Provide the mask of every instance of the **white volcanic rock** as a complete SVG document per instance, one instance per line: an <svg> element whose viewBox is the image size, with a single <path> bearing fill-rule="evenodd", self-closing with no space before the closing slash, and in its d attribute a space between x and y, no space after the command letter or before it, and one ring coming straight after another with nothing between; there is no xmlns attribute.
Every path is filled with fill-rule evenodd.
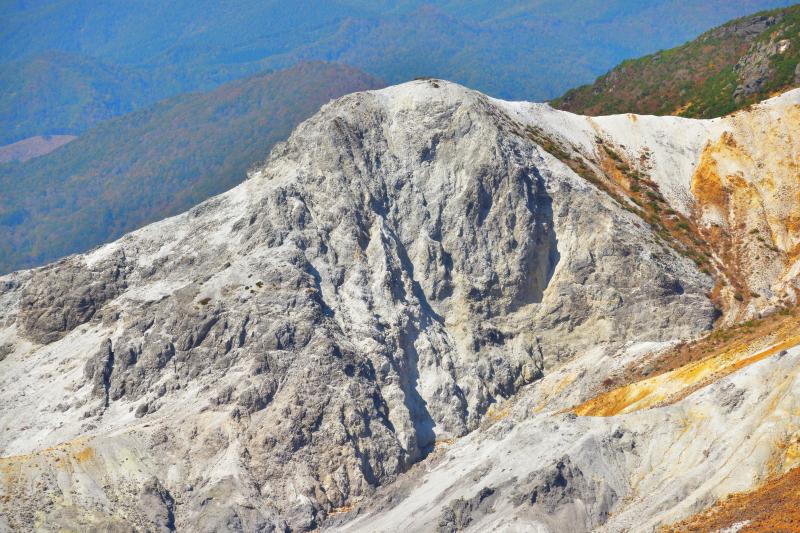
<svg viewBox="0 0 800 533"><path fill-rule="evenodd" d="M697 200L691 189L692 181L703 151L709 143L717 142L725 133L749 137L747 145L760 153L755 159L774 167L771 172L781 175L792 167L791 161L797 162L799 155L792 152L793 146L783 146L776 158L775 146L762 143L765 131L776 126L783 128L783 136L794 144L797 133L793 115L800 103L800 89L795 89L730 116L708 120L628 114L588 117L557 110L546 104L492 100L513 118L523 124L534 125L562 139L565 146L577 148L579 152L591 156L596 150L596 137L610 141L633 162L638 162L643 154L648 153L647 169L649 177L657 183L665 197L676 210L689 214ZM757 176L749 174L742 176L753 181Z"/></svg>
<svg viewBox="0 0 800 533"><path fill-rule="evenodd" d="M610 418L584 417L551 413L535 414L519 405L508 417L449 446L435 460L424 463L379 492L355 519L330 523L330 529L353 531L564 531L649 531L701 510L731 492L749 490L763 475L775 453L775 441L794 433L800 422L800 347L795 347L782 357L763 360L692 395L674 405ZM490 494L461 517L467 527L451 529L448 509L478 496L481 490Z"/></svg>
<svg viewBox="0 0 800 533"><path fill-rule="evenodd" d="M712 280L657 237L646 224L539 147L523 131L531 122L584 143L580 118L541 106L503 103L450 83L426 80L340 98L301 125L245 183L180 215L144 228L89 253L0 278L0 455L0 528L129 530L240 531L305 530L321 526L346 530L514 527L558 531L629 527L633 516L651 525L692 512L716 494L748 485L745 478L708 487L708 476L686 468L668 478L666 447L679 440L683 413L695 400L651 413L592 419L553 414L589 397L604 378L647 351L709 331L717 314L707 296ZM700 392L715 424L698 425L696 441L711 446L717 470L726 455L713 440L726 423L748 423L735 445L758 428L754 407L768 401L754 391L729 414L712 414L723 393ZM640 118L639 129L653 121L652 139L666 164L689 169L703 147L667 137L679 119ZM648 484L677 483L663 502L647 500L633 480L641 478ZM512 400L528 415L485 427ZM443 460L431 449L458 438ZM345 510L359 501L364 506L354 524ZM609 118L626 140L637 136ZM778 375L795 359L783 358Z"/></svg>
<svg viewBox="0 0 800 533"><path fill-rule="evenodd" d="M553 138L569 153L580 153L586 160L596 162L602 155L596 140L601 140L625 158L626 162L653 181L673 209L696 220L709 239L721 239L716 248L731 248L747 291L757 295L748 314L788 303L793 305L800 301L800 258L800 184L797 179L800 162L800 89L795 89L727 117L710 120L647 116L629 114L597 117L585 117L556 110L545 104L494 101L497 105L522 124L536 126ZM728 294L728 307L737 305Z"/></svg>

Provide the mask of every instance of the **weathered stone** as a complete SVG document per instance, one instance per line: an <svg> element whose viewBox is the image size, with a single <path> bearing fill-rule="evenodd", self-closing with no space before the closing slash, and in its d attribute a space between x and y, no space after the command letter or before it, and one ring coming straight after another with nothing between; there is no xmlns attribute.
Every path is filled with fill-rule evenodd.
<svg viewBox="0 0 800 533"><path fill-rule="evenodd" d="M458 499L452 502L446 507L443 510L437 525L436 533L454 533L468 528L473 519L473 513L480 512L485 514L490 506L491 497L496 496L496 490L490 487L484 487L473 497L468 500Z"/></svg>
<svg viewBox="0 0 800 533"><path fill-rule="evenodd" d="M3 361L9 354L13 353L14 349L14 345L11 343L5 343L0 345L0 361Z"/></svg>
<svg viewBox="0 0 800 533"><path fill-rule="evenodd" d="M245 183L183 215L146 227L89 254L14 277L19 282L2 296L26 338L47 343L71 334L54 355L84 365L83 377L68 393L81 408L64 411L65 433L85 422L69 419L91 411L92 432L104 445L102 460L126 456L141 462L123 470L158 475L162 482L146 494L158 512L148 520L169 529L167 493L181 504L174 510L174 527L183 530L311 530L404 475L414 463L437 454L439 446L499 420L492 430L499 440L514 430L502 423L504 403L590 352L602 363L568 376L579 384L601 375L616 363L610 358L629 346L695 336L710 328L717 314L707 295L712 281L690 260L661 243L647 224L543 150L528 135L508 108L484 96L449 83L421 81L375 93L352 94L329 105L297 129ZM521 478L517 487L535 512L575 507L580 498L595 498L591 518L597 523L617 496L584 476L585 467L567 459L533 479ZM433 519L446 506L442 528L466 528L481 513L490 511L493 495L472 493L438 502ZM124 482L103 491L114 495L108 513L129 512L118 502L133 496ZM23 438L27 430L17 429L6 440Z"/></svg>
<svg viewBox="0 0 800 533"><path fill-rule="evenodd" d="M161 533L175 530L175 522L174 513L175 503L171 495L162 485L157 477L152 477L142 485L139 500L139 507L143 512L148 522L148 530L151 526L154 531Z"/></svg>
<svg viewBox="0 0 800 533"><path fill-rule="evenodd" d="M105 303L114 298L125 289L127 268L124 254L118 254L89 269L80 257L70 257L52 265L35 270L32 277L23 290L19 313L19 320L23 333L33 341L45 344L58 340L76 327L90 320Z"/></svg>

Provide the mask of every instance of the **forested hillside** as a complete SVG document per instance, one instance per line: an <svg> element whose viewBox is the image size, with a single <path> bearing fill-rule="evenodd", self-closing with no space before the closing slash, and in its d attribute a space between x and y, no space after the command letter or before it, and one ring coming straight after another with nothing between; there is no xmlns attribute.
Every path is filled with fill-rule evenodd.
<svg viewBox="0 0 800 533"><path fill-rule="evenodd" d="M698 38L681 46L625 62L599 78L595 83L572 90L551 103L556 107L577 113L596 115L621 113L668 114L699 118L719 117L790 88L800 86L800 4L788 8L765 12L735 20L705 33Z"/></svg>
<svg viewBox="0 0 800 533"><path fill-rule="evenodd" d="M36 265L110 240L149 222L176 214L243 181L247 167L265 157L274 143L283 139L299 123L331 99L350 92L382 86L382 82L353 68L317 62L302 64L291 69L226 84L212 92L188 94L166 100L142 110L102 123L76 140L51 153L22 164L0 164L0 272Z"/></svg>
<svg viewBox="0 0 800 533"><path fill-rule="evenodd" d="M318 59L348 64L393 83L428 75L456 81L500 98L546 100L582 83L587 83L624 59L679 44L724 21L763 9L790 4L788 0L695 1L691 0L588 0L576 3L551 0L454 2L409 0L400 2L349 0L318 2L310 0L231 1L191 0L160 1L20 0L0 5L0 85L0 145L42 134L79 134L100 121L187 91L208 90L233 79L295 65L298 61Z"/></svg>

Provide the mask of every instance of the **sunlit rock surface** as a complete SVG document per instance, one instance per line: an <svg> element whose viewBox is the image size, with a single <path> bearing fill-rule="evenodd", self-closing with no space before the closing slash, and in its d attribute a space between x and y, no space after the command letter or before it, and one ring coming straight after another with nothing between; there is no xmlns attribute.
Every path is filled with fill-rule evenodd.
<svg viewBox="0 0 800 533"><path fill-rule="evenodd" d="M695 338L709 331L720 314L709 297L713 280L642 220L539 146L525 131L531 123L589 156L598 134L632 152L647 148L652 154L649 171L677 210L701 216L712 205L694 191L699 169L712 157L717 167L736 164L713 146L728 133L754 155L746 136L777 117L794 124L800 92L789 93L747 114L712 122L629 116L587 119L536 104L504 103L442 80L424 80L338 99L300 126L245 183L176 217L151 225L86 254L0 278L0 529L162 531L404 530L647 531L698 512L725 494L755 487L775 469L790 469L791 459L775 460L778 444L798 430L797 348L785 339L786 348L713 375L693 390L654 401L638 398L608 412L587 407L611 374L680 340ZM796 165L795 136L762 152ZM793 272L764 273L770 287L795 283ZM779 209L758 223L790 226L789 215ZM719 223L741 224L730 209ZM787 228L783 255L795 238Z"/></svg>

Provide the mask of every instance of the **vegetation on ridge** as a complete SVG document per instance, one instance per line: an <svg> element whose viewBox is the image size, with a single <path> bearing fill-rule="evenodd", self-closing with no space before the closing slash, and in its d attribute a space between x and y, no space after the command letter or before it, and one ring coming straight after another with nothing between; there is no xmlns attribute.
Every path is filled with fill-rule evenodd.
<svg viewBox="0 0 800 533"><path fill-rule="evenodd" d="M698 118L712 118L727 114L790 88L800 86L800 4L787 8L763 12L735 20L705 33L698 38L681 46L624 62L592 83L572 90L550 103L556 108L582 114L599 115L630 113L680 116Z"/></svg>
<svg viewBox="0 0 800 533"><path fill-rule="evenodd" d="M80 134L102 121L188 91L208 91L227 81L295 65L298 61L323 60L347 64L395 84L423 74L445 78L502 98L533 100L551 98L580 83L587 82L623 59L674 45L728 19L751 12L787 4L789 0L707 0L701 3L688 0L612 0L578 3L553 0L501 1L406 0L402 2L347 0L320 2L309 0L230 0L224 3L207 0L137 0L69 0L0 2L0 85L0 145L43 134Z"/></svg>

